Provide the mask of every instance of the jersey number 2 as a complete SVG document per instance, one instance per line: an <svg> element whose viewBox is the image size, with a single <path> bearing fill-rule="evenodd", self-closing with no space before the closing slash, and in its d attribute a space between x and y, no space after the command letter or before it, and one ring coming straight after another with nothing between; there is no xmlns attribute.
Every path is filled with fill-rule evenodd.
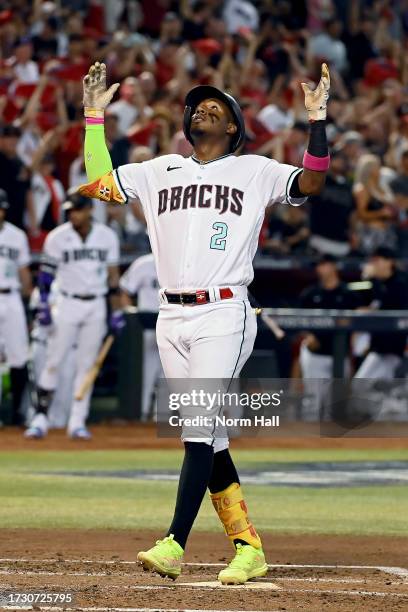
<svg viewBox="0 0 408 612"><path fill-rule="evenodd" d="M228 231L228 225L222 222L215 222L212 227L213 229L217 230L215 234L211 237L210 248L218 250L225 250L226 246L226 239Z"/></svg>

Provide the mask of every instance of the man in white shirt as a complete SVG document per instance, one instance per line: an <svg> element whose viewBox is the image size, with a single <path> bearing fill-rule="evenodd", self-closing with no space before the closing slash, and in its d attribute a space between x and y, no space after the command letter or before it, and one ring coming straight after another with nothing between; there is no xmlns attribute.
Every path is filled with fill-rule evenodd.
<svg viewBox="0 0 408 612"><path fill-rule="evenodd" d="M65 357L72 349L73 344L77 344L74 388L77 393L86 373L94 362L106 331L106 295L110 293L114 312L111 316L111 328L119 327L118 265L119 255L119 244L115 233L109 228L92 220L92 201L77 195L72 195L64 205L69 217L69 221L50 232L44 244L43 263L39 275L40 302L39 309L39 322L45 326L53 325L47 348L46 362L40 377L38 389L38 409L25 435L29 438L43 438L48 432L47 412L58 380L59 369L65 366ZM73 399L67 429L68 436L75 439L90 439L90 434L86 427L92 389L82 400ZM55 276L59 292L51 309L49 302L49 292Z"/></svg>
<svg viewBox="0 0 408 612"><path fill-rule="evenodd" d="M12 425L21 425L24 419L21 413L21 403L28 380L27 364L29 353L27 323L21 293L28 298L31 292L31 274L29 269L30 259L27 237L23 231L5 220L9 204L6 192L0 188L0 335L3 341L7 361L10 368L12 399Z"/></svg>

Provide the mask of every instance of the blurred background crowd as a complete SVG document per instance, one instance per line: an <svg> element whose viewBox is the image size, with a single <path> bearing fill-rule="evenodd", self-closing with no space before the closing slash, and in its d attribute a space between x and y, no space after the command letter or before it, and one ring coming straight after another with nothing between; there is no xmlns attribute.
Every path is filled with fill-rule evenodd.
<svg viewBox="0 0 408 612"><path fill-rule="evenodd" d="M83 160L84 125L82 103L82 78L94 60L107 64L109 83L120 81L121 86L106 116L106 136L114 166L172 152L189 155L191 150L181 131L184 95L195 84L209 83L230 91L239 100L245 115L247 137L243 152L263 154L299 166L309 136L300 81L317 82L322 61L329 63L332 79L327 128L333 162L324 191L302 208L282 207L270 211L262 229L259 255L281 257L329 254L338 258L365 257L381 246L394 249L401 258L408 255L408 0L180 0L0 0L0 187L6 190L11 205L7 220L26 230L33 251L40 251L46 234L63 220L61 206L68 188L86 181ZM147 251L148 243L136 202L129 207L95 205L95 216L118 232L123 252Z"/></svg>

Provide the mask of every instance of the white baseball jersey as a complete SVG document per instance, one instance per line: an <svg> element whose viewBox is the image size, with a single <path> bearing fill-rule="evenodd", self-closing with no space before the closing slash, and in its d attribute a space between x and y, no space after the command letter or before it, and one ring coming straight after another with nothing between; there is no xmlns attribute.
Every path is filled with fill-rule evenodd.
<svg viewBox="0 0 408 612"><path fill-rule="evenodd" d="M122 198L139 198L142 203L153 253L155 258L160 286L167 289L195 289L216 286L231 286L248 285L253 279L252 261L256 251L266 206L276 203L302 204L306 198L294 200L289 195L291 184L301 169L256 155L246 155L239 157L228 155L210 162L201 164L191 157L186 159L179 155L171 154L137 164L130 164L117 168L113 174Z"/></svg>
<svg viewBox="0 0 408 612"><path fill-rule="evenodd" d="M159 288L155 264L153 254L142 256L135 260L122 276L119 284L121 289L130 295L138 295L138 308L141 310L156 312L159 310L158 288Z"/></svg>
<svg viewBox="0 0 408 612"><path fill-rule="evenodd" d="M79 234L73 227L71 223L67 222L53 230L48 235L44 244L44 259L57 267L56 280L60 291L70 294L83 295L91 295L101 296L106 294L107 288L108 266L117 265L119 260L119 241L114 231L104 225L93 222L91 230L84 241Z"/></svg>
<svg viewBox="0 0 408 612"><path fill-rule="evenodd" d="M20 289L20 282L18 272L20 268L30 265L30 259L28 241L25 233L11 223L4 222L0 230L0 289Z"/></svg>

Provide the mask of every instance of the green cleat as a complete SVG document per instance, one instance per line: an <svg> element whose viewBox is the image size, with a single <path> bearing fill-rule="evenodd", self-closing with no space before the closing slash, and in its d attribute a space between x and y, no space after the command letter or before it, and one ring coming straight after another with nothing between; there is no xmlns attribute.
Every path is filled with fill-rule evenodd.
<svg viewBox="0 0 408 612"><path fill-rule="evenodd" d="M236 554L234 558L230 563L227 568L222 570L218 576L218 580L225 585L230 585L243 584L252 578L265 576L268 570L268 566L262 549L258 549L250 545L243 545L238 543L236 547Z"/></svg>
<svg viewBox="0 0 408 612"><path fill-rule="evenodd" d="M142 551L138 553L137 558L145 570L149 570L158 573L162 576L175 579L181 574L181 565L184 552L180 545L174 539L173 533L162 540L158 540L155 545L147 551Z"/></svg>

